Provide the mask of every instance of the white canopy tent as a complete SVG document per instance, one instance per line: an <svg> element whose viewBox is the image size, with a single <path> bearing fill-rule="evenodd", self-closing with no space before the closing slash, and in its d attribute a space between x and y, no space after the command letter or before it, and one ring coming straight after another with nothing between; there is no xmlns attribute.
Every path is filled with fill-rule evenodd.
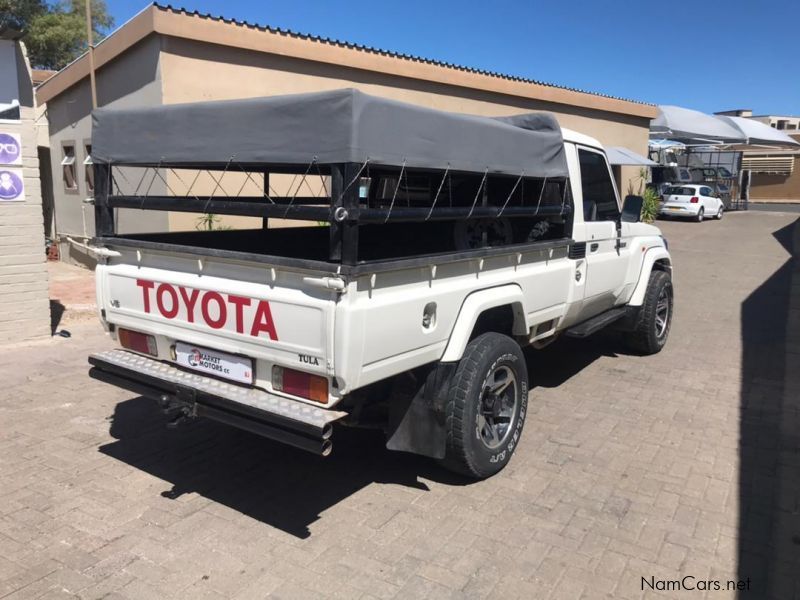
<svg viewBox="0 0 800 600"><path fill-rule="evenodd" d="M609 162L612 165L655 166L659 164L633 151L623 147L607 147L606 151Z"/></svg>
<svg viewBox="0 0 800 600"><path fill-rule="evenodd" d="M664 142L675 141L691 146L703 146L724 144L736 145L800 146L800 143L784 133L761 122L746 118L707 114L691 109L669 105L659 105L659 114L651 123L650 130L651 146L663 147Z"/></svg>
<svg viewBox="0 0 800 600"><path fill-rule="evenodd" d="M747 138L738 128L727 122L696 110L670 105L658 105L659 115L650 123L650 138L665 138L691 144L745 143Z"/></svg>
<svg viewBox="0 0 800 600"><path fill-rule="evenodd" d="M737 128L746 138L744 143L749 145L782 146L800 146L800 142L796 141L788 135L762 122L751 119L740 117L719 115L715 115L715 118L728 123Z"/></svg>

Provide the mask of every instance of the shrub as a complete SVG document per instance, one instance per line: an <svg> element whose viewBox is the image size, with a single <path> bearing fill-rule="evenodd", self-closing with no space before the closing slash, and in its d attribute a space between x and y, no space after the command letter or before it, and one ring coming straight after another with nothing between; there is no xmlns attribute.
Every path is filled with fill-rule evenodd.
<svg viewBox="0 0 800 600"><path fill-rule="evenodd" d="M660 205L660 198L653 188L647 187L642 194L643 201L641 215L642 222L651 223L655 221L659 213Z"/></svg>

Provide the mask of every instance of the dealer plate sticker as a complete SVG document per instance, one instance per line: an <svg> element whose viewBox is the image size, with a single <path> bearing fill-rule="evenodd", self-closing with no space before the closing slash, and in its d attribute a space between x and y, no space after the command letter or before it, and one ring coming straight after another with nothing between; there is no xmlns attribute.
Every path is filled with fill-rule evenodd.
<svg viewBox="0 0 800 600"><path fill-rule="evenodd" d="M176 345L176 363L191 369L242 383L253 384L253 372L251 359L238 356L219 351L179 342Z"/></svg>

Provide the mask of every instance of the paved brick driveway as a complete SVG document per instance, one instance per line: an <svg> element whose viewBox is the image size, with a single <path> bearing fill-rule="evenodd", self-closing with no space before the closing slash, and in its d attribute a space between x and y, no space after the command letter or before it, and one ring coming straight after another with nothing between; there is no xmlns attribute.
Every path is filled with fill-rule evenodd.
<svg viewBox="0 0 800 600"><path fill-rule="evenodd" d="M677 315L668 348L655 358L628 357L610 333L584 343L561 342L545 351L529 355L535 386L524 439L510 467L492 480L474 484L447 474L424 459L385 452L378 438L368 433L337 431L334 455L323 460L214 423L203 423L168 432L153 403L87 379L86 353L109 345L90 321L73 326L73 337L0 351L0 598L202 598L419 597L570 598L706 597L705 592L642 592L642 577L658 580L751 578L751 590L741 598L798 598L800 565L800 267L790 259L790 248L800 249L795 214L730 214L720 223L662 223L676 262ZM733 597L735 592L713 591L707 598Z"/></svg>

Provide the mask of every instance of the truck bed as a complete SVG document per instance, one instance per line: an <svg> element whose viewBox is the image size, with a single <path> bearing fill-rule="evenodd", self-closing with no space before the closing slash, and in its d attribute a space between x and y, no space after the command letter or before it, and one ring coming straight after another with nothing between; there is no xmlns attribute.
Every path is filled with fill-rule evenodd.
<svg viewBox="0 0 800 600"><path fill-rule="evenodd" d="M97 242L103 245L137 247L150 249L188 252L203 255L269 263L313 270L362 272L415 265L420 262L430 264L431 257L438 257L443 261L485 256L538 246L542 247L566 245L570 240L562 236L563 226L553 227L548 238L529 243L525 239L530 228L524 219L515 222L514 245L491 247L461 251L455 247L452 222L415 223L412 227L405 223L361 226L358 234L361 251L358 266L354 269L329 260L329 229L326 225L267 229L197 231L131 234L123 236L98 238Z"/></svg>

